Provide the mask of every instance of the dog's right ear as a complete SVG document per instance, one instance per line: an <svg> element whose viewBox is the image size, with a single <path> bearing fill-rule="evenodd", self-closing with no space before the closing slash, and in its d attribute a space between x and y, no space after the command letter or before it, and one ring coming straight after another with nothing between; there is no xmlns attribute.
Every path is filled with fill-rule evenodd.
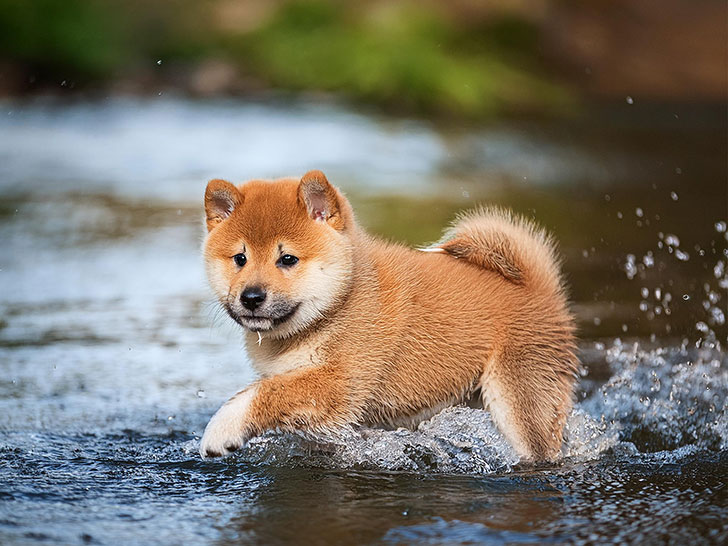
<svg viewBox="0 0 728 546"><path fill-rule="evenodd" d="M242 203L242 195L238 189L232 184L226 181L218 179L214 179L208 183L204 198L206 215L206 223L208 232L231 215L234 209Z"/></svg>

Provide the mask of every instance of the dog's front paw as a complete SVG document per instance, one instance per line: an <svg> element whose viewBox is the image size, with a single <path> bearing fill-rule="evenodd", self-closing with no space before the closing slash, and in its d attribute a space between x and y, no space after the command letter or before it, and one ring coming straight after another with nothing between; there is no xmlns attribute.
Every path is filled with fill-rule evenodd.
<svg viewBox="0 0 728 546"><path fill-rule="evenodd" d="M201 441L200 453L203 458L219 457L228 455L243 446L250 435L250 431L248 414L250 405L258 389L254 386L237 394L225 403L215 414L207 425Z"/></svg>

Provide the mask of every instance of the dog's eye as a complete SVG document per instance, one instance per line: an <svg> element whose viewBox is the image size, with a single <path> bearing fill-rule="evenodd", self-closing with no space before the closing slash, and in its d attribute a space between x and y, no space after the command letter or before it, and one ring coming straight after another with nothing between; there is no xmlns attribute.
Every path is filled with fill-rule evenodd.
<svg viewBox="0 0 728 546"><path fill-rule="evenodd" d="M233 256L233 259L235 263L238 267L242 267L246 264L247 260L246 256L244 254L240 253Z"/></svg>
<svg viewBox="0 0 728 546"><path fill-rule="evenodd" d="M289 267L295 265L299 260L297 257L289 254L285 254L278 259L277 264L279 266Z"/></svg>

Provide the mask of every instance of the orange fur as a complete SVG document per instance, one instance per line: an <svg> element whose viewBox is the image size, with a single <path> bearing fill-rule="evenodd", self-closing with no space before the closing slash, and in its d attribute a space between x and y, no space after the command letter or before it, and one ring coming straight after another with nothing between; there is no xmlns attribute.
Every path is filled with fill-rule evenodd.
<svg viewBox="0 0 728 546"><path fill-rule="evenodd" d="M569 411L577 366L572 317L569 313L552 241L532 224L496 209L482 209L462 217L446 233L442 242L424 253L372 238L358 226L348 201L319 171L312 171L299 180L251 181L237 187L223 181L210 181L205 199L208 231L204 253L210 285L232 317L247 329L247 348L261 379L226 403L207 426L201 445L202 456L223 455L235 450L250 437L270 428L323 430L347 424L391 426L417 423L445 406L465 402L479 392L502 432L524 460L553 460L559 456L564 424ZM254 316L240 303L243 290L252 286L263 288L267 297ZM280 265L280 255L298 256L299 262L290 267ZM248 260L241 268L232 257L243 252Z"/></svg>

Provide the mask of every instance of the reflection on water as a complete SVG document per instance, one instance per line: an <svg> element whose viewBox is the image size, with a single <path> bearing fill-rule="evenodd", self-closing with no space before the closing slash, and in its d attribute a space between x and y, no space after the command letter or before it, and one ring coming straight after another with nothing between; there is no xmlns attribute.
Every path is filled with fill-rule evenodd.
<svg viewBox="0 0 728 546"><path fill-rule="evenodd" d="M578 126L523 122L489 129L437 128L421 122L375 118L330 107L116 100L92 104L4 104L0 125L0 407L0 542L85 542L280 541L440 543L475 542L495 543L696 540L718 543L727 539L725 477L728 473L728 357L717 341L726 339L726 194L725 131L707 114L657 111L630 121L618 110ZM582 336L581 353L585 368L561 466L537 469L521 467L485 412L462 408L447 410L413 431L345 430L337 438L267 433L230 461L204 463L196 457L200 434L209 417L226 397L252 379L239 334L218 311L205 289L200 256L201 196L206 178L223 176L235 180L302 172L321 167L349 193L362 223L378 234L416 244L433 240L458 210L485 201L510 206L548 226L559 238Z"/></svg>

